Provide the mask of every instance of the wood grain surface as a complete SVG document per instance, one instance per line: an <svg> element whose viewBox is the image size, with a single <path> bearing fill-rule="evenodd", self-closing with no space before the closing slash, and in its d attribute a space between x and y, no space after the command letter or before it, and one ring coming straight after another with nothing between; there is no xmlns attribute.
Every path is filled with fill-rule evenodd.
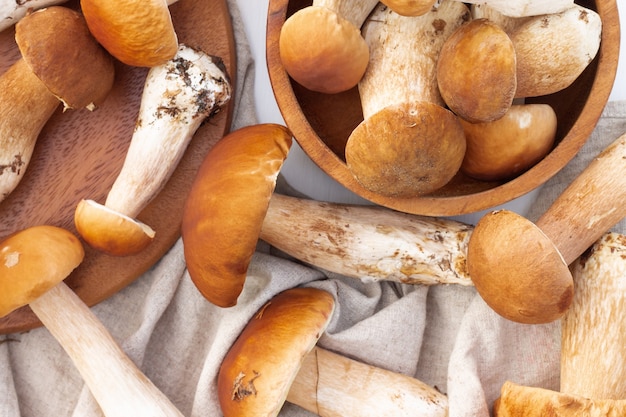
<svg viewBox="0 0 626 417"><path fill-rule="evenodd" d="M116 76L115 87L101 107L92 113L85 109L62 112L60 107L47 124L38 139L32 160L24 177L15 191L0 204L0 238L30 226L44 224L60 226L76 233L73 221L74 211L80 199L89 198L103 203L123 163L126 151L131 139L147 69L132 67L116 62ZM172 246L180 236L180 225L184 202L198 167L209 149L228 131L233 111L233 100L227 107L208 121L198 130L173 176L158 196L137 218L155 228L156 237L147 250L135 256L115 257L104 255L86 246L85 261L67 278L66 283L90 306L102 301L126 286L155 264ZM225 0L180 0L169 7L180 42L222 58L235 86L235 46L229 10ZM37 327L40 323L29 307L23 307L0 320L0 333L13 333ZM0 73L4 72L20 55L14 41L14 28L0 32ZM78 2L70 1L65 7L77 7Z"/></svg>

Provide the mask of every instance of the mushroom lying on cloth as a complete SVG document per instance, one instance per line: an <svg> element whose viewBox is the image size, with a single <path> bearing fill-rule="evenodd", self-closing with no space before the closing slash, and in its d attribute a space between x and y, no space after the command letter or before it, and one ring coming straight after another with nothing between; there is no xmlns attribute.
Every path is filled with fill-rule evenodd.
<svg viewBox="0 0 626 417"><path fill-rule="evenodd" d="M65 109L93 108L103 102L113 86L114 78L113 60L91 35L81 15L77 12L61 6L55 6L36 11L23 18L15 27L15 39L22 55L0 78L0 176L0 201L16 188L27 169L40 132L62 102Z"/></svg>
<svg viewBox="0 0 626 417"><path fill-rule="evenodd" d="M526 387L507 381L502 387L501 396L494 405L495 417L567 416L594 417L626 416L626 376L623 349L626 338L626 324L623 319L626 299L626 262L624 256L626 252L626 236L615 233L605 233L590 249L571 265L575 286L575 291L571 307L562 319L560 392L540 388Z"/></svg>
<svg viewBox="0 0 626 417"><path fill-rule="evenodd" d="M111 417L144 416L182 417L176 408L136 366L126 355L102 324L85 304L63 281L84 259L84 250L78 238L67 230L58 227L45 225L31 227L15 233L0 243L0 316L5 316L17 308L28 305L68 354L106 416Z"/></svg>
<svg viewBox="0 0 626 417"><path fill-rule="evenodd" d="M246 416L277 416L286 400L323 417L353 415L362 417L387 415L394 416L414 416L443 417L447 415L447 398L431 387L411 377L364 364L320 348L314 347L331 320L334 309L334 299L328 292L314 288L292 288L276 295L262 307L243 330L223 360L218 377L218 393L221 407L225 417Z"/></svg>
<svg viewBox="0 0 626 417"><path fill-rule="evenodd" d="M152 241L155 233L151 227L135 219L163 187L177 166L195 132L206 119L216 113L231 99L231 88L228 76L220 59L181 44L175 57L164 64L151 68L146 78L137 121L124 163L103 205L91 200L80 200L75 213L76 229L89 245L105 253L118 256L132 255L141 251Z"/></svg>

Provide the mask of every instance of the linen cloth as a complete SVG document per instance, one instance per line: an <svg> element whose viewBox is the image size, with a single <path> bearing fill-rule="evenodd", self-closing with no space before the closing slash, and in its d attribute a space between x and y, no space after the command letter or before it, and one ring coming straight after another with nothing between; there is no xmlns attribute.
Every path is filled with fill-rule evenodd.
<svg viewBox="0 0 626 417"><path fill-rule="evenodd" d="M493 402L505 380L558 390L559 375L560 326L558 322L542 325L522 325L505 320L489 309L472 287L448 286L415 286L384 282L363 282L317 269L284 256L261 242L249 268L247 281L237 306L225 309L213 306L200 295L191 281L185 266L182 241L180 239L157 264L125 289L92 309L138 366L172 401L186 417L221 416L216 393L216 377L222 359L240 332L256 311L275 294L295 286L312 286L328 290L337 300L335 315L318 345L358 360L418 378L449 396L450 417L489 416ZM0 417L72 416L76 417L101 416L100 410L66 354L44 327L23 333L0 336ZM608 104L590 140L566 168L543 187L528 216L532 220L536 219L597 153L626 131L626 102L613 102ZM252 87L254 68L235 1L229 3L234 25L238 63L237 92L233 130L256 122ZM313 415L287 402L279 415L296 417ZM280 182L278 192L292 193L287 184ZM613 230L624 232L623 221Z"/></svg>

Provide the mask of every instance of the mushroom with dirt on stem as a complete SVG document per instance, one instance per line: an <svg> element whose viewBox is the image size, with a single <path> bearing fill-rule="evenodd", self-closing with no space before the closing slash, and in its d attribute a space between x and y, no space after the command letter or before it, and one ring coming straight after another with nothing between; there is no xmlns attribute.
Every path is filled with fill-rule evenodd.
<svg viewBox="0 0 626 417"><path fill-rule="evenodd" d="M40 133L62 102L64 110L86 108L92 110L104 101L114 83L114 66L112 58L92 37L81 15L77 12L63 6L53 6L33 12L18 22L15 28L15 39L22 55L0 78L0 137L2 141L0 148L0 200L4 199L18 186L28 167Z"/></svg>
<svg viewBox="0 0 626 417"><path fill-rule="evenodd" d="M17 308L28 305L70 357L104 413L107 417L140 416L182 417L182 415L160 390L141 372L122 350L104 326L84 303L63 281L82 263L84 256L83 246L75 235L60 227L44 225L31 227L14 233L0 243L0 316L5 316Z"/></svg>
<svg viewBox="0 0 626 417"><path fill-rule="evenodd" d="M314 0L312 5L303 8L287 18L280 31L279 50L281 61L287 73L297 82L309 90L330 94L342 92L355 87L365 71L368 64L369 54L368 47L361 35L360 29L367 17L378 2L377 0Z"/></svg>
<svg viewBox="0 0 626 417"><path fill-rule="evenodd" d="M626 214L626 169L623 162L626 157L626 133L604 149L564 191L535 223L515 213L505 210L498 210L488 213L479 220L469 240L467 258L469 274L479 294L494 311L510 320L523 323L547 323L562 317L570 306L574 292L572 276L568 266L586 250L605 232L621 220Z"/></svg>
<svg viewBox="0 0 626 417"><path fill-rule="evenodd" d="M438 89L436 77L436 62L444 42L458 27L466 23L469 18L469 10L462 2L449 1L421 16L409 17L401 16L383 5L378 6L363 26L363 35L370 48L370 63L358 86L364 119L350 134L345 149L345 156L348 169L363 187L375 193L402 198L421 195L440 189L452 179L460 167L466 147L464 134L457 116L446 108Z"/></svg>
<svg viewBox="0 0 626 417"><path fill-rule="evenodd" d="M536 387L527 387L508 381L503 385L500 398L494 403L494 414L498 417L527 417L548 415L563 416L620 416L626 414L626 378L623 349L626 333L623 317L625 309L626 264L624 258L626 251L626 236L610 231L597 240L591 248L574 262L571 266L575 286L575 290L571 307L561 320L561 365L560 392Z"/></svg>
<svg viewBox="0 0 626 417"><path fill-rule="evenodd" d="M146 78L136 125L122 168L108 194L104 205L91 200L81 200L76 208L75 221L77 230L89 245L105 253L118 256L125 256L140 252L151 242L155 234L152 228L136 219L139 214L158 193L170 177L196 131L207 118L215 114L231 99L231 88L229 78L221 60L203 52L181 44L175 57L164 64L151 68Z"/></svg>
<svg viewBox="0 0 626 417"><path fill-rule="evenodd" d="M387 415L402 416L414 415L443 417L447 415L447 397L433 388L414 378L359 362L315 346L317 342L332 319L335 303L334 298L328 292L315 288L299 287L286 290L272 297L247 324L224 358L217 379L220 406L225 417L246 416L277 416L285 400L323 417L346 415L373 416Z"/></svg>

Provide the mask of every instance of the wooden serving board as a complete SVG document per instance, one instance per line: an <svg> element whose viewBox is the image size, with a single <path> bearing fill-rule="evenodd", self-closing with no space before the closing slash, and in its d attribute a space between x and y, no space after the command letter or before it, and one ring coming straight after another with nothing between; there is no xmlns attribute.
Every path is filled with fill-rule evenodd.
<svg viewBox="0 0 626 417"><path fill-rule="evenodd" d="M47 124L38 139L33 157L25 175L16 190L0 204L0 239L14 232L30 226L46 224L64 227L76 234L73 218L77 202L86 197L103 203L123 163L133 130L147 69L132 67L116 62L116 85L105 102L94 113L84 109L62 112L60 107ZM208 121L198 130L173 176L158 196L137 218L155 228L156 236L150 247L138 255L126 257L114 257L102 254L85 245L85 261L67 278L66 283L90 306L102 301L125 287L155 264L172 246L180 236L180 225L184 203L197 169L209 149L227 133L231 121L234 99L228 106ZM236 52L231 20L226 0L181 0L169 7L180 42L222 58L229 72L233 86L235 82ZM23 307L0 319L0 333L7 334L26 330L40 326L39 321L28 307ZM21 56L14 40L14 28L0 32L0 74ZM78 2L72 1L63 6L77 8Z"/></svg>

